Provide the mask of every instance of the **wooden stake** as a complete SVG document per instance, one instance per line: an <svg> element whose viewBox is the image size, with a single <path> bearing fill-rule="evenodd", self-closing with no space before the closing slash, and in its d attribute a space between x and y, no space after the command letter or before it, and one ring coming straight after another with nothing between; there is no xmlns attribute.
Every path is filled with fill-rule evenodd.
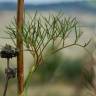
<svg viewBox="0 0 96 96"><path fill-rule="evenodd" d="M22 35L23 29L23 25L24 21L23 23L24 15L24 0L18 0L17 11L17 48L19 49L19 53L17 57L17 71L18 85L18 93L19 95L17 96L24 96L24 70L23 57L23 44Z"/></svg>

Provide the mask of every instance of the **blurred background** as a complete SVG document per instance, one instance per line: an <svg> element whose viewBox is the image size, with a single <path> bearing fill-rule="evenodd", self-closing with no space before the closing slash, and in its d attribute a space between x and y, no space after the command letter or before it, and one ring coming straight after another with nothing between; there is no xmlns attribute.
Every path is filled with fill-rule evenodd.
<svg viewBox="0 0 96 96"><path fill-rule="evenodd" d="M63 50L59 53L45 59L46 64L45 64L40 65L39 69L34 73L32 79L29 92L29 96L90 96L94 93L92 89L91 92L86 84L87 82L84 78L82 81L82 70L85 66L87 63L91 64L94 62L90 60L90 56L81 48L72 47ZM95 61L96 57L96 53L95 51L96 39L95 40L96 33L96 1L94 0L25 0L25 14L29 14L31 15L35 14L35 11L42 15L47 16L51 13L52 14L60 12L63 12L66 17L72 17L72 18L76 17L79 22L80 27L81 29L84 33L83 38L81 41L83 42L89 39L89 38L93 38L90 44L88 45L88 49L92 54L94 58ZM6 30L6 27L16 15L17 1L15 0L0 0L0 48L1 48L6 45L4 44L9 44L13 45L13 42L9 39L8 38L7 40L8 36L4 31ZM0 96L2 96L4 90L5 80L5 76L4 72L6 65L6 60L0 58ZM16 96L17 92L17 82L15 78L14 80L10 80L7 93L7 96ZM29 52L24 52L24 54L25 78L28 73L28 69L30 65L32 62L31 56ZM90 70L88 74L87 72L88 78L87 78L90 82L91 78L92 80L93 72L92 75ZM11 66L16 66L16 58L15 58L11 60ZM47 52L48 52L52 49L48 49Z"/></svg>

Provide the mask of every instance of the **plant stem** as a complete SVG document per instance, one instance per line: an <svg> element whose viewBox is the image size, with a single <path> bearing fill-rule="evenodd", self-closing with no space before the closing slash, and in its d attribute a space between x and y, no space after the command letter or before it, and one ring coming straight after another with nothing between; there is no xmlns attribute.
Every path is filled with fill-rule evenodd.
<svg viewBox="0 0 96 96"><path fill-rule="evenodd" d="M24 11L24 0L18 0L18 2L17 9L18 7L17 12L17 48L20 50L19 53L17 57L17 71L18 85L18 96L24 96L24 70L23 57L23 44L22 35L21 35L23 31L23 25Z"/></svg>

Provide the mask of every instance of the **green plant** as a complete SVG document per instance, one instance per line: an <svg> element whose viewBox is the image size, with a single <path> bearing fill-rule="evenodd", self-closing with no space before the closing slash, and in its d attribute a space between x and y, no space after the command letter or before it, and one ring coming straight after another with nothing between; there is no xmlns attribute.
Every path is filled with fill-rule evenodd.
<svg viewBox="0 0 96 96"><path fill-rule="evenodd" d="M32 55L34 60L34 62L31 66L29 70L29 72L25 82L25 89L27 90L29 86L30 80L31 82L32 73L37 69L39 65L44 63L44 60L43 60L46 54L45 55L46 50L50 45L54 48L57 48L49 53L52 54L53 54L65 48L73 46L77 46L85 48L88 44L89 44L90 40L84 44L79 44L80 37L81 37L83 33L80 30L78 20L77 22L76 18L65 17L64 14L58 13L60 14L54 15L49 15L49 17L39 16L36 12L34 16L27 19L25 17L25 23L23 25L23 32L20 34L19 34L24 42L24 44L28 49ZM14 43L16 46L16 44L15 40L17 36L16 25L16 20L15 20L11 22L9 26L5 27L7 28L7 32ZM69 41L68 43L69 39L71 39L70 42Z"/></svg>

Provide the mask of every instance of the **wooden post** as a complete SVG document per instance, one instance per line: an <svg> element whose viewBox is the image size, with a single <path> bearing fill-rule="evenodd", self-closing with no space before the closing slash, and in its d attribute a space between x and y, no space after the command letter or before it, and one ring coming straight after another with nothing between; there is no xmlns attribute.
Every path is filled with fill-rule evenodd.
<svg viewBox="0 0 96 96"><path fill-rule="evenodd" d="M17 96L24 96L24 70L23 57L23 44L22 35L21 37L23 30L23 25L24 21L23 23L24 15L24 0L18 0L17 11L17 48L19 49L19 53L17 57L17 71L18 85L18 93L19 95Z"/></svg>

